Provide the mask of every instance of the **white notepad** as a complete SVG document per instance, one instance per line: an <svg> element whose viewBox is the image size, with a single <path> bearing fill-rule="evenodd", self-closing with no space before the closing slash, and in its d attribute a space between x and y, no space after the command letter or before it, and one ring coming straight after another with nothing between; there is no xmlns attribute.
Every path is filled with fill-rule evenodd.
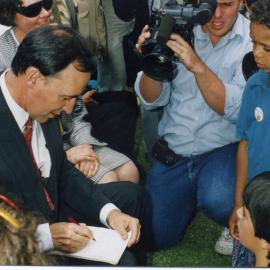
<svg viewBox="0 0 270 270"><path fill-rule="evenodd" d="M74 253L67 253L59 251L53 251L49 253L56 255L61 255L84 259L89 260L104 262L114 265L118 264L119 261L123 253L126 248L131 235L131 231L129 234L127 240L123 240L118 232L114 230L100 227L88 226L88 227L92 232L96 241L91 240L86 247L79 251Z"/></svg>

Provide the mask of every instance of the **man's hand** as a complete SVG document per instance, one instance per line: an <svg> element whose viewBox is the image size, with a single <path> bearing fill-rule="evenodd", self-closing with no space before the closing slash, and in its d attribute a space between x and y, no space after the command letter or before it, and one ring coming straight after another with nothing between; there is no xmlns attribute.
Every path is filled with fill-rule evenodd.
<svg viewBox="0 0 270 270"><path fill-rule="evenodd" d="M239 209L239 207L234 207L234 208L229 220L229 231L231 236L237 240L239 240L239 236L237 224L237 219L238 221L237 214L237 209Z"/></svg>
<svg viewBox="0 0 270 270"><path fill-rule="evenodd" d="M120 210L112 210L109 214L107 218L107 222L112 229L114 229L119 232L119 233L124 240L126 240L128 236L128 232L132 231L131 232L131 237L128 243L128 247L130 247L139 241L140 237L140 232L141 226L138 219L132 217L119 211Z"/></svg>
<svg viewBox="0 0 270 270"><path fill-rule="evenodd" d="M90 178L96 174L99 168L99 159L97 155L96 154L90 157L86 157L86 159L79 162L74 166L80 171L88 178Z"/></svg>
<svg viewBox="0 0 270 270"><path fill-rule="evenodd" d="M71 149L66 150L67 157L70 162L74 164L76 164L83 160L85 160L87 156L88 157L94 156L96 155L94 151L92 146L89 144L80 144L80 145L69 148Z"/></svg>
<svg viewBox="0 0 270 270"><path fill-rule="evenodd" d="M64 223L55 223L51 225L50 224L50 229L54 246L55 249L58 250L66 252L71 253L78 251L83 248L87 245L89 241L93 239L93 235L91 231L84 225L79 225L72 223L66 223L62 222Z"/></svg>
<svg viewBox="0 0 270 270"><path fill-rule="evenodd" d="M146 40L146 39L150 38L151 35L149 31L149 26L147 25L145 25L140 35L136 44L136 47L137 51L140 51L138 52L142 53L141 49L142 45Z"/></svg>
<svg viewBox="0 0 270 270"><path fill-rule="evenodd" d="M165 44L174 52L175 55L184 66L190 71L194 73L196 72L200 72L204 67L204 65L200 59L192 48L180 35L173 33L170 37L169 41Z"/></svg>

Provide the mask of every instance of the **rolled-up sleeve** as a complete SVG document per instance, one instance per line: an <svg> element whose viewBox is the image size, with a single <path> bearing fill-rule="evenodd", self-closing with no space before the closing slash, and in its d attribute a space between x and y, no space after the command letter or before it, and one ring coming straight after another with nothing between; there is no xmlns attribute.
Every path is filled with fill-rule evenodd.
<svg viewBox="0 0 270 270"><path fill-rule="evenodd" d="M155 101L150 103L145 100L142 96L140 90L140 81L143 73L142 71L138 73L137 78L135 82L135 91L139 97L142 102L143 105L146 110L152 110L159 107L162 107L168 104L170 97L170 89L171 87L170 82L163 82L163 87L162 91L160 95Z"/></svg>
<svg viewBox="0 0 270 270"><path fill-rule="evenodd" d="M241 67L237 68L236 72L232 81L232 82L228 83L224 83L226 91L225 105L224 110L224 118L233 123L236 123L236 121L238 117L242 99L242 97L246 83L246 82L242 73L242 67L240 66Z"/></svg>

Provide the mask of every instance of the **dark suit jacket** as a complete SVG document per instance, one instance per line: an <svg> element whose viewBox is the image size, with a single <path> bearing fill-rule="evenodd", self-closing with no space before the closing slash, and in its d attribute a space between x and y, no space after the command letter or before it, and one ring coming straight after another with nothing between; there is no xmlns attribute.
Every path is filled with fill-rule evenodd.
<svg viewBox="0 0 270 270"><path fill-rule="evenodd" d="M50 177L45 180L47 190L56 207L56 211L52 212L49 208L43 192L41 181L36 173L24 138L6 102L0 88L0 185L6 187L7 191L12 192L18 196L30 209L40 211L49 221L54 221L58 220L62 205L65 209L69 208L88 219L99 220L99 213L101 209L106 203L110 202L103 194L96 190L95 186L92 181L87 180L67 159L63 148L63 144L59 128L58 120L50 120L41 125L45 138L47 147L49 151L52 163Z"/></svg>

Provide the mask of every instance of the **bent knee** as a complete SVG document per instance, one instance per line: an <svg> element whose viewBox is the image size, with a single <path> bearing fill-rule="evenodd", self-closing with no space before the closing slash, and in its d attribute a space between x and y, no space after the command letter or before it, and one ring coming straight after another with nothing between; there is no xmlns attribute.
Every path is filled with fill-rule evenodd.
<svg viewBox="0 0 270 270"><path fill-rule="evenodd" d="M128 161L128 162L121 166L116 169L115 172L117 173L119 181L130 181L134 183L138 183L139 181L139 173L137 168L133 161Z"/></svg>
<svg viewBox="0 0 270 270"><path fill-rule="evenodd" d="M117 176L116 172L112 171L110 171L106 173L100 178L100 180L96 183L101 184L102 184L114 182L118 182L119 181L118 174Z"/></svg>
<svg viewBox="0 0 270 270"><path fill-rule="evenodd" d="M198 206L198 208L203 212L210 218L214 220L218 223L221 224L226 225L228 224L228 220L232 210L233 206L233 205L230 198L227 198L227 200L218 199L217 197L214 198L212 197L202 200Z"/></svg>

